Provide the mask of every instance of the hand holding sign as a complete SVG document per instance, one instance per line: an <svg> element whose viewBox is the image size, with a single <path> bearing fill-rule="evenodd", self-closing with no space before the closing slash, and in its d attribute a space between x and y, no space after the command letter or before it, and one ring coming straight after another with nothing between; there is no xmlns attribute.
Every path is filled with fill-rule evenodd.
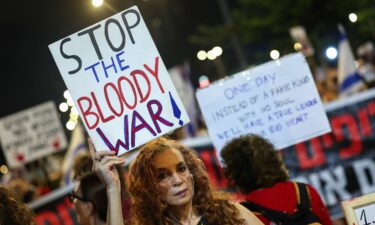
<svg viewBox="0 0 375 225"><path fill-rule="evenodd" d="M166 133L188 123L189 119L186 112L155 46L137 7L132 7L107 19L52 44L49 47L65 82L75 102L85 126L97 149L108 149L118 154L122 154Z"/></svg>
<svg viewBox="0 0 375 225"><path fill-rule="evenodd" d="M125 159L119 157L115 155L115 152L111 151L102 151L96 152L96 151L91 139L89 137L88 141L89 145L90 156L91 155L93 162L93 170L105 184L107 188L107 189L111 189L120 190L121 186L120 183L119 174L115 166L117 165L121 165L125 163Z"/></svg>

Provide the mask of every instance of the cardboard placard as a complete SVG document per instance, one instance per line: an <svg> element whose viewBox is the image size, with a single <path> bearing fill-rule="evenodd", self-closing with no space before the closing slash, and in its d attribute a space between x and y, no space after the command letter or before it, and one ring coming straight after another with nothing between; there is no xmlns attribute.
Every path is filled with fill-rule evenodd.
<svg viewBox="0 0 375 225"><path fill-rule="evenodd" d="M176 91L160 56L137 7L134 6L52 44L49 47L61 74L79 111L87 131L92 139L97 150L109 149L121 154L188 123L189 118Z"/></svg>
<svg viewBox="0 0 375 225"><path fill-rule="evenodd" d="M241 135L252 133L260 135L270 140L278 150L309 139L331 131L328 120L306 60L301 53L295 53L281 58L233 75L227 79L221 80L206 88L197 91L196 95L207 125L210 136L216 148L219 152L228 141Z"/></svg>
<svg viewBox="0 0 375 225"><path fill-rule="evenodd" d="M9 167L16 167L53 153L65 149L67 145L66 137L59 117L55 105L53 101L47 102L5 117L0 119L0 139L4 154Z"/></svg>
<svg viewBox="0 0 375 225"><path fill-rule="evenodd" d="M342 202L342 206L347 223L347 224L352 225L368 225L375 224L375 193L371 193L371 194L364 195L353 199Z"/></svg>

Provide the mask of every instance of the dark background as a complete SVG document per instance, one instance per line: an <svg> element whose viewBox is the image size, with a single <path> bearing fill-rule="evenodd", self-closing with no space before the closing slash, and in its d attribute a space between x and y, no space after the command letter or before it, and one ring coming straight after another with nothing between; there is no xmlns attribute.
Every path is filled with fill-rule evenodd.
<svg viewBox="0 0 375 225"><path fill-rule="evenodd" d="M90 0L56 0L50 1L42 0L40 1L23 1L22 3L10 1L1 6L0 22L1 32L0 38L1 44L1 73L3 77L1 81L0 93L1 97L0 118L18 111L44 102L48 100L54 100L57 105L65 100L62 95L66 88L48 48L50 44L125 9L134 5L138 6L167 68L183 63L185 59L191 61L194 75L199 73L203 64L197 61L196 56L199 46L192 46L188 41L188 36L193 33L198 23L214 24L221 22L221 16L214 1L170 1L166 0L150 1L131 1L107 0L109 7L104 5L99 8L94 8ZM193 75L193 81L197 83L197 78Z"/></svg>

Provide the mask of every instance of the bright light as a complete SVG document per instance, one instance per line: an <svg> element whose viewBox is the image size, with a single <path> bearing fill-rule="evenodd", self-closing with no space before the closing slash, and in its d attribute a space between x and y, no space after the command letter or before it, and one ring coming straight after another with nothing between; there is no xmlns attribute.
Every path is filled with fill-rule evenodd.
<svg viewBox="0 0 375 225"><path fill-rule="evenodd" d="M223 52L222 48L218 46L215 47L210 51L214 52L212 53L216 55L216 57L220 56Z"/></svg>
<svg viewBox="0 0 375 225"><path fill-rule="evenodd" d="M66 112L67 111L69 107L67 103L64 102L60 104L59 107L60 111L62 112Z"/></svg>
<svg viewBox="0 0 375 225"><path fill-rule="evenodd" d="M336 59L338 52L337 54L337 49L333 47L330 47L326 49L326 52L325 52L328 59L332 60Z"/></svg>
<svg viewBox="0 0 375 225"><path fill-rule="evenodd" d="M0 168L0 172L3 174L7 174L8 172L8 167L6 165L2 165Z"/></svg>
<svg viewBox="0 0 375 225"><path fill-rule="evenodd" d="M103 0L92 0L92 3L94 7L98 7L102 5L103 4Z"/></svg>
<svg viewBox="0 0 375 225"><path fill-rule="evenodd" d="M74 105L71 109L71 113L77 115L79 115L79 113L76 107Z"/></svg>
<svg viewBox="0 0 375 225"><path fill-rule="evenodd" d="M297 42L294 44L294 49L297 51L301 50L303 46L302 45L301 43Z"/></svg>
<svg viewBox="0 0 375 225"><path fill-rule="evenodd" d="M272 50L270 53L270 57L275 60L279 58L280 56L280 54L278 50Z"/></svg>
<svg viewBox="0 0 375 225"><path fill-rule="evenodd" d="M71 96L68 90L64 91L63 95L65 99L67 99L71 98Z"/></svg>
<svg viewBox="0 0 375 225"><path fill-rule="evenodd" d="M213 50L210 50L209 52L208 50L207 57L209 60L213 60L216 59L217 56Z"/></svg>
<svg viewBox="0 0 375 225"><path fill-rule="evenodd" d="M76 124L76 123L71 120L69 120L66 124L66 128L69 130L73 130L75 128Z"/></svg>
<svg viewBox="0 0 375 225"><path fill-rule="evenodd" d="M74 107L74 103L72 99L73 98L69 98L68 100L67 98L67 102L68 106L72 107L73 105Z"/></svg>
<svg viewBox="0 0 375 225"><path fill-rule="evenodd" d="M203 61L204 60L207 58L207 53L205 51L201 50L197 53L197 57L198 59Z"/></svg>
<svg viewBox="0 0 375 225"><path fill-rule="evenodd" d="M357 20L358 19L356 14L354 13L350 13L349 16L349 20L353 23L355 23Z"/></svg>

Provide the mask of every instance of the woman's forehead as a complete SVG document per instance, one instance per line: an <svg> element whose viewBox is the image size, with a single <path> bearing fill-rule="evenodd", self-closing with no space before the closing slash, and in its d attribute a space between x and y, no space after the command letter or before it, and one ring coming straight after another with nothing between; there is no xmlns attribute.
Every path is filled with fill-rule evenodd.
<svg viewBox="0 0 375 225"><path fill-rule="evenodd" d="M170 167L171 166L175 166L178 164L182 162L185 162L181 152L173 148L169 148L155 155L152 161L152 164L155 169L166 168Z"/></svg>

